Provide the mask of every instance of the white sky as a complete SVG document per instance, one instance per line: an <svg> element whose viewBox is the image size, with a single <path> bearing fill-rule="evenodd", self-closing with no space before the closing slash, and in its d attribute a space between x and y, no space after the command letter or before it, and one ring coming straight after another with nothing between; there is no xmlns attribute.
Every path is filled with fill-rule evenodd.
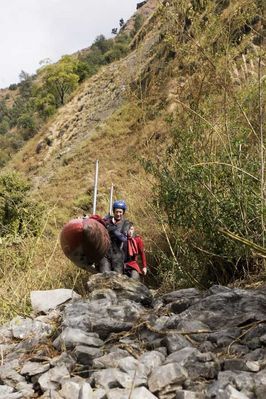
<svg viewBox="0 0 266 399"><path fill-rule="evenodd" d="M21 70L33 74L40 66L39 61L49 57L53 63L60 59L62 55L69 54L89 46L99 34L103 34L107 37L111 37L111 29L119 26L119 21L122 17L125 21L135 12L136 4L141 0L0 0L1 11L0 16L0 88L8 87L12 83L18 83Z"/></svg>

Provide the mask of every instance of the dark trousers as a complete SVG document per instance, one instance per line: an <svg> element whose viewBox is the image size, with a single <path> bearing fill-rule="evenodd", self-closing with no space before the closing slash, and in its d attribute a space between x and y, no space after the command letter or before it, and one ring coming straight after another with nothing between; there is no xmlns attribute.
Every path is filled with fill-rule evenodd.
<svg viewBox="0 0 266 399"><path fill-rule="evenodd" d="M96 265L97 270L101 273L112 271L119 272L117 273L123 274L124 262L124 254L122 249L114 247L109 250L107 255L99 261Z"/></svg>

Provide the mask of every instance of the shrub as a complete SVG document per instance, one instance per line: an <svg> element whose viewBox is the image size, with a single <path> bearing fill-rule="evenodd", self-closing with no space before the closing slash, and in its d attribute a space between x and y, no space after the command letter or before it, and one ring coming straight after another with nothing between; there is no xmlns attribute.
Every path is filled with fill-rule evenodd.
<svg viewBox="0 0 266 399"><path fill-rule="evenodd" d="M0 167L2 167L7 163L10 158L10 157L7 152L6 150L0 150Z"/></svg>
<svg viewBox="0 0 266 399"><path fill-rule="evenodd" d="M10 127L9 125L9 121L7 117L4 117L1 122L0 125L0 134L3 135L7 133Z"/></svg>
<svg viewBox="0 0 266 399"><path fill-rule="evenodd" d="M13 91L17 89L18 85L14 83L9 85L9 90Z"/></svg>
<svg viewBox="0 0 266 399"><path fill-rule="evenodd" d="M42 213L42 207L30 199L30 185L26 180L16 173L7 173L0 176L0 237L5 237L14 238L17 236L23 237L30 234L36 234L38 231L40 223L39 223Z"/></svg>
<svg viewBox="0 0 266 399"><path fill-rule="evenodd" d="M136 14L134 20L134 32L135 34L139 31L142 26L144 22L144 18L142 14Z"/></svg>
<svg viewBox="0 0 266 399"><path fill-rule="evenodd" d="M265 246L265 194L262 188L265 183L261 173L265 159L265 151L259 134L262 117L259 105L259 90L264 91L263 81L254 80L254 74L250 73L241 76L243 57L258 69L258 51L252 52L250 44L252 37L243 37L243 27L258 11L253 3L246 2L245 13L240 12L240 8L228 7L227 13L221 14L215 9L216 3L208 0L198 10L194 3L174 2L163 9L165 20L164 50L166 58L169 53L175 53L175 71L182 71L182 76L178 74L175 82L177 90L175 111L168 115L166 120L173 141L163 154L158 154L158 163L152 164L148 159L144 162L146 170L152 173L157 180L154 202L168 245L168 250L163 249L159 262L164 271L168 268L172 271L176 286L181 280L186 283L208 286L214 283L225 284L239 277L244 278L253 270L258 270L263 262L252 249L251 245L243 245L241 237L261 247ZM242 33L241 40L235 43L235 30ZM229 233L236 237L241 240L229 238ZM238 80L234 79L235 72Z"/></svg>

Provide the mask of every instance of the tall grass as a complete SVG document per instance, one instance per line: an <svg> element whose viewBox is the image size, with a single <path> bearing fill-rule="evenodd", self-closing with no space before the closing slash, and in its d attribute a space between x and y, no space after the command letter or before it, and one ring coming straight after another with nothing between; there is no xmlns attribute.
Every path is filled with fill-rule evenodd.
<svg viewBox="0 0 266 399"><path fill-rule="evenodd" d="M166 116L166 122L173 141L163 154L159 154L157 162L144 161L146 169L156 177L154 204L159 215L167 244L159 256L158 271L164 281L171 269L175 284L207 286L214 283L226 284L238 278L246 278L252 273L262 269L263 261L262 251L254 252L254 247L265 247L265 149L263 99L265 91L265 65L262 61L265 50L260 46L263 20L260 9L256 2L241 0L230 3L207 1L203 2L174 1L161 7L161 13L164 23L164 43L165 59L172 54L171 75L175 80L175 111Z"/></svg>

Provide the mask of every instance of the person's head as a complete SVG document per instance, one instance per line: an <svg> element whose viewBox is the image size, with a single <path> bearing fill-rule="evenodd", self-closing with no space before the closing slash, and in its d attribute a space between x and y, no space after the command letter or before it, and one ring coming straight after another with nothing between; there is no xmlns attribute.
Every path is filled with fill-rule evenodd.
<svg viewBox="0 0 266 399"><path fill-rule="evenodd" d="M123 219L123 216L127 208L125 201L121 200L120 200L113 202L113 214L116 221Z"/></svg>
<svg viewBox="0 0 266 399"><path fill-rule="evenodd" d="M134 230L134 226L132 222L130 222L129 225L127 233L128 237L133 237L135 229Z"/></svg>

